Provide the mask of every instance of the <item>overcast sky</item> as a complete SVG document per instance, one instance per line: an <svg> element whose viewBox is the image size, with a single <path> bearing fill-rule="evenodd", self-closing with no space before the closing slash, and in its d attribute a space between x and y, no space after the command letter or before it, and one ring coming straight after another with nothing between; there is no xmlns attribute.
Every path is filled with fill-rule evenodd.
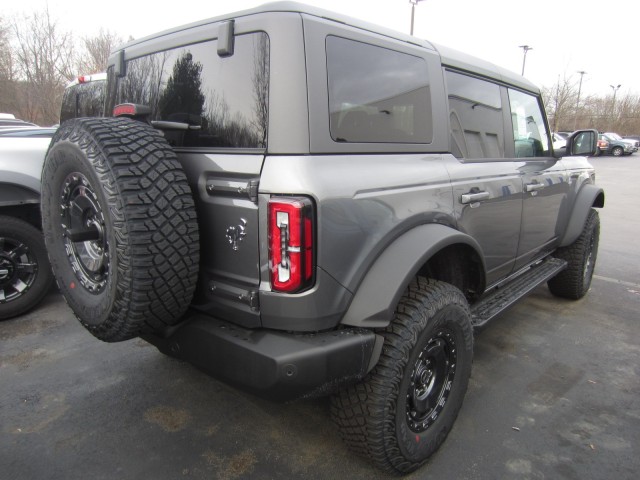
<svg viewBox="0 0 640 480"><path fill-rule="evenodd" d="M583 80L583 93L603 96L612 94L611 85L622 85L617 95L629 93L640 94L640 0L421 0L415 10L414 35L480 57L520 74L522 68L523 50L518 46L526 44L534 48L527 53L525 76L540 86L551 86L561 77L579 78L578 70L586 71ZM3 5L2 16L18 13L30 13L48 4L51 15L58 20L63 28L74 31L78 36L95 35L101 28L117 33L123 37L139 38L158 31L194 21L267 3L259 0L189 0L177 1L117 0L82 2L67 0L21 0ZM407 33L409 32L411 9L409 0L306 0L306 3Z"/></svg>

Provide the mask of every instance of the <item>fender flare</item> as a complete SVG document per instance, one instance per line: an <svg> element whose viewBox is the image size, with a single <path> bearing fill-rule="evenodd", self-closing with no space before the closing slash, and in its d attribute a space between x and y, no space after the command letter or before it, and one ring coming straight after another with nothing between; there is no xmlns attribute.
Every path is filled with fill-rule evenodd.
<svg viewBox="0 0 640 480"><path fill-rule="evenodd" d="M366 328L381 328L387 326L393 317L396 306L411 280L432 256L447 246L458 244L468 245L479 253L479 259L483 258L479 244L471 237L452 228L441 224L429 224L416 227L396 239L375 261L360 284L341 322L342 324Z"/></svg>
<svg viewBox="0 0 640 480"><path fill-rule="evenodd" d="M39 193L29 188L11 183L4 183L0 182L0 207L16 206L28 204L40 204L40 197Z"/></svg>
<svg viewBox="0 0 640 480"><path fill-rule="evenodd" d="M605 197L603 189L591 184L586 184L579 192L576 198L567 228L559 246L564 247L573 243L579 236L583 229L588 216L589 212L592 207L596 207L600 208L604 207L604 203Z"/></svg>

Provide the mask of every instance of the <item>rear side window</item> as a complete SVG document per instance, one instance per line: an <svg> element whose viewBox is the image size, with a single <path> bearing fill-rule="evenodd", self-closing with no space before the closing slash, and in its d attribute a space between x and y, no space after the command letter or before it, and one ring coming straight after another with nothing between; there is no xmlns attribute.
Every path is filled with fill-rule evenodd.
<svg viewBox="0 0 640 480"><path fill-rule="evenodd" d="M429 79L426 62L422 58L380 47L329 35L326 42L331 138L337 142L383 143L428 143L432 142L433 130Z"/></svg>
<svg viewBox="0 0 640 480"><path fill-rule="evenodd" d="M106 80L99 80L86 83L75 84L65 89L61 108L60 123L72 118L87 117L98 117L104 115L104 105L106 94Z"/></svg>
<svg viewBox="0 0 640 480"><path fill-rule="evenodd" d="M509 96L514 137L516 157L534 157L551 156L549 137L546 128L543 115L537 97L512 89L508 89Z"/></svg>
<svg viewBox="0 0 640 480"><path fill-rule="evenodd" d="M452 152L456 157L473 159L484 158L504 158L504 120L499 86L491 82L451 71L446 71L446 78L448 97L451 134Z"/></svg>
<svg viewBox="0 0 640 480"><path fill-rule="evenodd" d="M235 36L234 55L222 58L217 53L217 40L185 46L127 61L125 77L118 80L117 90L108 103L111 112L115 104L130 103L148 106L151 112L149 118L152 124L163 131L170 144L175 147L245 148L265 148L267 136L269 64L269 40L265 32Z"/></svg>

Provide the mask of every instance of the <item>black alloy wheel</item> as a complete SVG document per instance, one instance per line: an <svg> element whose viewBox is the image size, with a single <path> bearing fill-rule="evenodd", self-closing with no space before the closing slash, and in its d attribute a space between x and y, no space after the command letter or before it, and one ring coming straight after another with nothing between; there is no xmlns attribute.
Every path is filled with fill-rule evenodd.
<svg viewBox="0 0 640 480"><path fill-rule="evenodd" d="M52 276L42 234L39 230L29 223L21 219L8 216L0 216L0 320L11 318L26 312L38 304L46 294L52 282Z"/></svg>
<svg viewBox="0 0 640 480"><path fill-rule="evenodd" d="M38 265L35 256L28 246L19 239L8 237L0 237L0 303L7 303L15 300L25 294L33 285L37 277L38 269Z"/></svg>
<svg viewBox="0 0 640 480"><path fill-rule="evenodd" d="M73 172L67 176L62 185L60 195L61 200L60 211L65 247L71 265L81 285L92 293L100 293L105 287L109 272L109 246L105 233L105 219L97 197L87 178L81 172Z"/></svg>
<svg viewBox="0 0 640 480"><path fill-rule="evenodd" d="M410 375L411 383L407 393L407 401L406 410L407 422L413 432L420 433L428 429L438 417L444 408L449 397L455 376L457 360L457 350L455 342L455 335L449 330L444 329L438 331L433 337L428 340L425 348L421 351Z"/></svg>

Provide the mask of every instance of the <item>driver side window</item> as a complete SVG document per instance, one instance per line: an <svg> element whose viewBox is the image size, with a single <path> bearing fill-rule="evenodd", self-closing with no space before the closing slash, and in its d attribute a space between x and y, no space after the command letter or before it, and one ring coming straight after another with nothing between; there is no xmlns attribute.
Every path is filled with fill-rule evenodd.
<svg viewBox="0 0 640 480"><path fill-rule="evenodd" d="M520 158L527 157L542 157L551 156L549 137L545 124L543 115L537 97L516 90L508 89L509 96L514 137L516 157Z"/></svg>

